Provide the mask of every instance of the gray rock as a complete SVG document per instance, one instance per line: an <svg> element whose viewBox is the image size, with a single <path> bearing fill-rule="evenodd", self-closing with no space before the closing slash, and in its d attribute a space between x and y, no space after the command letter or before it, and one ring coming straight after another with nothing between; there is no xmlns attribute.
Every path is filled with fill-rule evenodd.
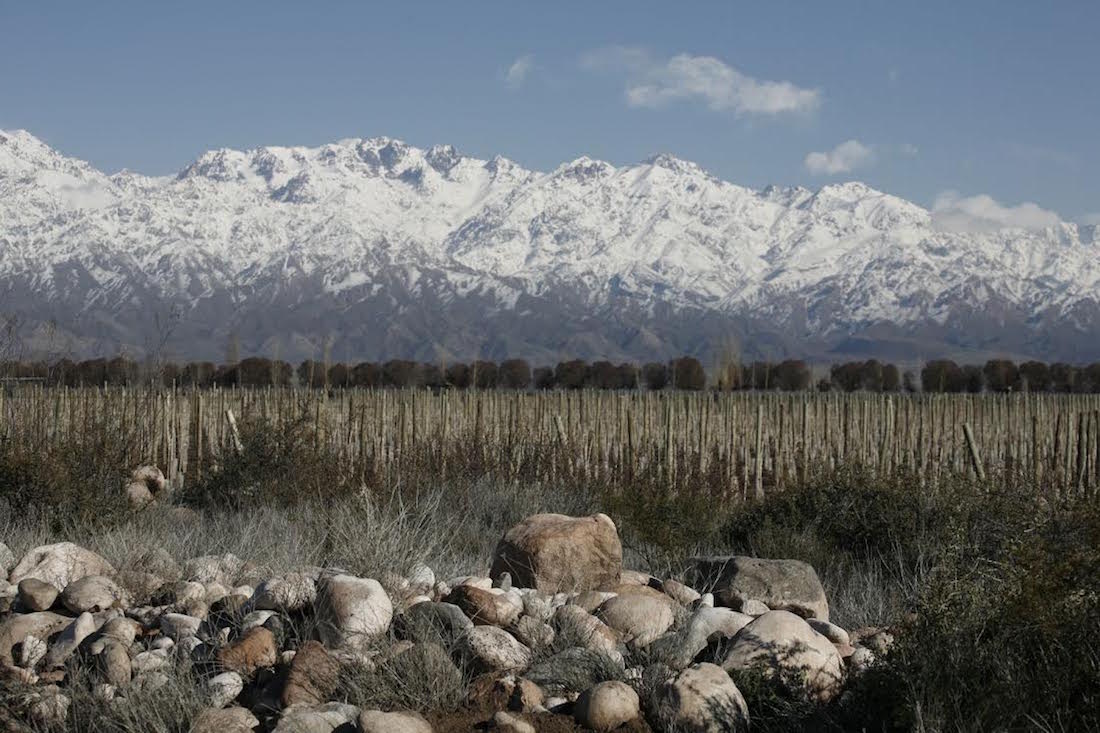
<svg viewBox="0 0 1100 733"><path fill-rule="evenodd" d="M117 640L125 646L128 646L133 643L140 629L138 624L134 620L123 617L108 620L100 629L101 637Z"/></svg>
<svg viewBox="0 0 1100 733"><path fill-rule="evenodd" d="M132 667L130 658L125 646L118 642L113 641L105 645L101 653L96 656L97 667L104 682L118 688L127 686L131 679Z"/></svg>
<svg viewBox="0 0 1100 733"><path fill-rule="evenodd" d="M675 620L672 600L664 596L656 598L647 595L631 593L617 596L606 601L593 614L608 626L621 634L625 642L636 648L644 648L666 632Z"/></svg>
<svg viewBox="0 0 1100 733"><path fill-rule="evenodd" d="M506 571L515 586L549 592L598 589L618 585L622 569L622 547L615 524L605 513L586 517L573 517L557 514L538 514L529 517L510 529L498 543L494 552L490 576L498 580Z"/></svg>
<svg viewBox="0 0 1100 733"><path fill-rule="evenodd" d="M115 569L103 558L95 553L69 542L62 542L37 547L28 552L19 562L11 572L9 582L16 584L27 578L34 578L52 584L59 592L72 582L88 575L114 576Z"/></svg>
<svg viewBox="0 0 1100 733"><path fill-rule="evenodd" d="M0 622L0 668L14 666L14 660L12 652L14 646L23 642L27 636L31 636L42 641L47 641L49 637L65 628L72 623L72 618L46 611L24 614L13 614Z"/></svg>
<svg viewBox="0 0 1100 733"><path fill-rule="evenodd" d="M320 706L294 705L284 710L273 733L331 733L344 726L355 726L359 716L359 708L345 703L331 702ZM355 727L350 727L347 731L353 731Z"/></svg>
<svg viewBox="0 0 1100 733"><path fill-rule="evenodd" d="M695 558L693 586L713 592L718 604L740 610L748 600L762 601L769 609L790 611L806 618L812 617L828 621L829 609L823 586L813 568L806 563L795 560L775 560L738 556Z"/></svg>
<svg viewBox="0 0 1100 733"><path fill-rule="evenodd" d="M45 667L52 668L62 666L65 662L75 651L84 639L96 631L96 623L92 614L85 612L71 622L60 634L50 647L45 659Z"/></svg>
<svg viewBox="0 0 1100 733"><path fill-rule="evenodd" d="M249 603L250 607L257 610L270 610L285 613L299 611L313 604L317 596L317 587L313 578L304 573L289 573L283 576L268 579L261 583L256 589Z"/></svg>
<svg viewBox="0 0 1100 733"><path fill-rule="evenodd" d="M316 607L322 641L331 647L347 644L360 646L388 630L393 616L393 605L388 595L376 580L359 578L348 575L336 575L323 578L317 587Z"/></svg>
<svg viewBox="0 0 1100 733"><path fill-rule="evenodd" d="M15 556L5 543L0 542L0 580L6 579L10 570L15 564Z"/></svg>
<svg viewBox="0 0 1100 733"><path fill-rule="evenodd" d="M132 658L131 665L133 674L143 674L158 670L167 666L169 662L169 654L167 650L161 649L156 649L139 653Z"/></svg>
<svg viewBox="0 0 1100 733"><path fill-rule="evenodd" d="M850 644L850 637L847 631L840 627L827 621L811 618L806 621L815 631L824 636L831 642L838 645L845 645Z"/></svg>
<svg viewBox="0 0 1100 733"><path fill-rule="evenodd" d="M48 650L48 646L45 640L36 637L29 634L20 642L19 657L17 661L19 666L25 669L32 670L42 661L46 655Z"/></svg>
<svg viewBox="0 0 1100 733"><path fill-rule="evenodd" d="M475 626L467 631L456 643L456 653L464 666L468 666L479 672L514 670L524 670L531 661L531 651L504 630L494 626Z"/></svg>
<svg viewBox="0 0 1100 733"><path fill-rule="evenodd" d="M207 709L198 714L193 720L189 733L252 733L255 728L259 727L259 720L247 709L240 707L230 707L223 709Z"/></svg>
<svg viewBox="0 0 1100 733"><path fill-rule="evenodd" d="M196 636L203 620L196 617L177 613L167 613L160 617L159 625L162 632L169 638L175 641L191 636Z"/></svg>
<svg viewBox="0 0 1100 733"><path fill-rule="evenodd" d="M224 707L234 700L244 690L244 682L241 676L235 672L224 672L205 681L205 690L210 706L216 708Z"/></svg>
<svg viewBox="0 0 1100 733"><path fill-rule="evenodd" d="M475 625L459 607L452 604L439 602L422 602L408 608L399 619L398 629L402 637L414 641L441 641L448 647Z"/></svg>
<svg viewBox="0 0 1100 733"><path fill-rule="evenodd" d="M233 587L245 566L244 562L235 555L229 553L224 555L209 555L192 558L184 562L182 570L182 577L187 580L195 581L201 583L219 583L227 587Z"/></svg>
<svg viewBox="0 0 1100 733"><path fill-rule="evenodd" d="M708 645L723 639L731 639L754 619L750 616L725 608L699 607L679 630L658 639L649 649L673 669L682 669L688 666Z"/></svg>
<svg viewBox="0 0 1100 733"><path fill-rule="evenodd" d="M786 611L772 611L755 619L737 635L721 666L728 671L746 669L756 667L786 683L800 685L813 699L828 700L837 690L841 680L843 664L839 653L833 644L812 629L801 617Z"/></svg>
<svg viewBox="0 0 1100 733"><path fill-rule="evenodd" d="M18 600L22 607L33 612L48 611L54 604L61 592L53 585L33 577L24 579L18 583Z"/></svg>
<svg viewBox="0 0 1100 733"><path fill-rule="evenodd" d="M600 683L585 691L578 697L574 709L574 719L581 725L598 733L608 733L639 717L640 713L640 700L635 690L622 681L608 681Z"/></svg>
<svg viewBox="0 0 1100 733"><path fill-rule="evenodd" d="M396 712L385 712L378 710L369 710L361 712L358 719L359 728L362 733L432 733L432 726L418 713L408 711Z"/></svg>
<svg viewBox="0 0 1100 733"><path fill-rule="evenodd" d="M726 671L716 665L704 663L691 666L660 687L655 697L656 713L662 729L679 731L683 733L743 733L749 729L749 712L744 698Z"/></svg>
<svg viewBox="0 0 1100 733"><path fill-rule="evenodd" d="M95 612L102 611L110 608L128 605L125 592L108 577L97 575L87 575L67 585L61 594L61 602L72 613Z"/></svg>

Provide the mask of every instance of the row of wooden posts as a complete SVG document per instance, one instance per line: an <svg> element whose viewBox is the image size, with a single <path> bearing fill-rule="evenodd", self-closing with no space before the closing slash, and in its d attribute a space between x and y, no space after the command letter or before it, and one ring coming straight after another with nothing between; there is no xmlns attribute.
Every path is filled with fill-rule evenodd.
<svg viewBox="0 0 1100 733"><path fill-rule="evenodd" d="M886 475L904 471L923 485L954 475L976 475L983 480L1024 483L1059 494L1092 494L1100 483L1100 395L887 395L873 394L553 391L549 392L480 391L251 389L173 390L130 388L50 388L25 385L0 394L0 440L33 448L63 447L67 441L126 439L129 462L154 461L177 483L209 473L230 453L246 450L248 430L304 430L315 447L354 468L365 481L394 482L429 475L442 481L471 472L498 479L605 483L628 490L633 485L751 497L786 487L840 467L851 466Z"/></svg>

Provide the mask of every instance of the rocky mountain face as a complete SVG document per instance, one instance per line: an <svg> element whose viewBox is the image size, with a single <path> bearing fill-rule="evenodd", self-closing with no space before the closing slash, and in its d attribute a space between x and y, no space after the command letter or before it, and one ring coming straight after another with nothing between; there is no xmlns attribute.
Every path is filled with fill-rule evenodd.
<svg viewBox="0 0 1100 733"><path fill-rule="evenodd" d="M1040 230L944 231L925 208L854 182L813 190L771 187L758 191L719 180L692 163L662 155L625 168L583 157L548 172L530 171L505 158L474 159L444 145L422 150L390 138L350 139L315 148L283 147L209 151L173 177L148 177L125 171L110 176L52 149L27 132L0 132L0 311L8 325L6 343L25 354L74 356L153 353L174 358L224 358L232 340L242 352L296 360L330 352L333 359L525 357L540 363L570 357L652 360L690 352L708 358L732 345L745 357L832 359L874 356L904 361L943 356L1002 354L1078 361L1100 358L1100 235L1095 228L1066 223Z"/></svg>

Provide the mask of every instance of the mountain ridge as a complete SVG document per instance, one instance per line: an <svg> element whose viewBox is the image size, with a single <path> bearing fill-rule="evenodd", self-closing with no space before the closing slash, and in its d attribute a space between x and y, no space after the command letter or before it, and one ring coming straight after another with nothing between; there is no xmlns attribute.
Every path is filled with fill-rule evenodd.
<svg viewBox="0 0 1100 733"><path fill-rule="evenodd" d="M1095 228L1066 223L1040 230L946 231L938 227L931 210L855 181L806 188L770 186L759 191L721 180L694 163L661 153L626 167L582 156L544 173L499 156L483 161L441 144L423 150L391 137L351 138L315 147L263 146L244 151L224 148L205 152L173 176L146 176L125 170L109 175L56 151L26 131L0 132L0 311L20 324L23 349L67 355L170 352L181 357L221 358L229 340L240 339L242 352L305 358L330 348L338 359L522 357L543 361L563 357L651 359L689 352L708 358L733 340L747 356L829 359L855 353L915 359L962 354L1001 354L1071 360L1100 359L1100 243Z"/></svg>

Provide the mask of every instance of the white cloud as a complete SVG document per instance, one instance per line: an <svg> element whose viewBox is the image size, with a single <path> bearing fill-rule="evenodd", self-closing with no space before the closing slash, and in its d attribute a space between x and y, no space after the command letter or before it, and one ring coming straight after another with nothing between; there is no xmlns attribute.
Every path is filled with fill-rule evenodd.
<svg viewBox="0 0 1100 733"><path fill-rule="evenodd" d="M627 103L634 107L660 107L675 101L688 100L702 101L712 110L729 111L735 114L775 114L812 111L821 104L820 90L802 88L790 82L760 80L747 75L714 57L680 54L666 60L655 59L642 48L617 46L597 50L582 56L582 67L625 73L628 77L626 92Z"/></svg>
<svg viewBox="0 0 1100 733"><path fill-rule="evenodd" d="M1036 230L1058 225L1061 220L1058 214L1030 202L1024 202L1016 206L1004 206L988 195L965 197L954 191L945 191L937 197L932 208L933 225L942 230L958 232L987 232L1007 228L1018 228Z"/></svg>
<svg viewBox="0 0 1100 733"><path fill-rule="evenodd" d="M874 160L874 153L873 149L857 140L853 139L839 144L830 151L809 153L804 160L804 164L808 171L816 175L831 175L850 172L854 169L868 165Z"/></svg>
<svg viewBox="0 0 1100 733"><path fill-rule="evenodd" d="M919 151L918 146L908 143L904 143L898 146L898 151L903 155L912 157L918 155Z"/></svg>
<svg viewBox="0 0 1100 733"><path fill-rule="evenodd" d="M533 54L526 54L516 59L509 67L504 76L505 82L511 89L517 89L523 85L533 68L534 58Z"/></svg>

